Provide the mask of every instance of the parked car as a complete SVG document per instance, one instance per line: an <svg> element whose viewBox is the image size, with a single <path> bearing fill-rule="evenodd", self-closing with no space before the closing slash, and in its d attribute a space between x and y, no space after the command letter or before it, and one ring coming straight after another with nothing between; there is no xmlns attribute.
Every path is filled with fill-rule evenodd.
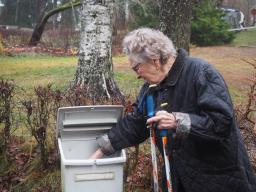
<svg viewBox="0 0 256 192"><path fill-rule="evenodd" d="M224 7L220 8L225 14L222 19L223 19L231 26L229 27L233 29L236 28L243 28L244 26L244 16L243 12L237 9L231 8L222 8Z"/></svg>

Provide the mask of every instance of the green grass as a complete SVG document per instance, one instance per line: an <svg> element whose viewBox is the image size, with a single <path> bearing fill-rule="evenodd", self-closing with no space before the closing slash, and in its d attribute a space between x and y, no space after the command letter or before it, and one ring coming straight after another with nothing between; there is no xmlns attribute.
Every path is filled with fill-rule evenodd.
<svg viewBox="0 0 256 192"><path fill-rule="evenodd" d="M14 80L17 86L26 90L31 90L35 87L42 85L53 84L53 86L59 89L63 89L68 86L70 81L73 80L75 74L77 63L78 57L60 57L38 54L23 54L21 55L16 55L12 57L8 56L0 56L0 78ZM120 71L116 71L115 74L115 78L120 88L125 94L132 95L137 94L138 88L142 83L142 81L134 80L135 76L133 72ZM114 57L112 62L119 63L127 62L127 58L122 56L120 57Z"/></svg>
<svg viewBox="0 0 256 192"><path fill-rule="evenodd" d="M143 83L143 81L141 80L137 80L135 74L132 72L115 72L115 79L117 83L118 84L120 89L124 92L125 95L130 95L134 96L137 95L140 87Z"/></svg>
<svg viewBox="0 0 256 192"><path fill-rule="evenodd" d="M116 63L120 63L127 62L127 57L125 56L116 56L118 57L113 57L113 62Z"/></svg>
<svg viewBox="0 0 256 192"><path fill-rule="evenodd" d="M247 30L239 32L238 32L235 39L232 44L234 46L249 46L256 47L256 29L249 29L251 30Z"/></svg>
<svg viewBox="0 0 256 192"><path fill-rule="evenodd" d="M30 89L36 86L49 84L50 83L55 85L60 88L64 87L74 76L76 67L77 59L76 57L57 57L46 55L37 55L33 56L16 56L12 57L8 56L0 56L0 77L4 79L9 79L15 81L16 85L25 89Z"/></svg>

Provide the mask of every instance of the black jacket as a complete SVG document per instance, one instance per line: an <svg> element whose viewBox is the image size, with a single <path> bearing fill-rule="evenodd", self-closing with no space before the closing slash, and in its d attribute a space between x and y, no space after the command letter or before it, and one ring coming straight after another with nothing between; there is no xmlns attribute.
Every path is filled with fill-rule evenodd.
<svg viewBox="0 0 256 192"><path fill-rule="evenodd" d="M188 134L180 134L174 135L170 133L168 142L171 168L171 173L175 192L181 191L180 184L185 192L256 192L256 180L251 167L237 126L235 121L232 103L227 87L222 77L213 67L201 59L189 57L184 50L180 49L177 57L166 79L158 85L155 96L156 106L156 111L162 102L168 102L167 112L180 112L189 115L191 122L191 127ZM115 128L112 128L108 134L109 139L114 149L117 150L138 144L142 142L148 138L149 132L145 125L146 122L145 109L143 102L149 84L145 83L134 106L135 108L135 113L127 116L120 120ZM157 131L158 138L157 143L161 152L161 140Z"/></svg>

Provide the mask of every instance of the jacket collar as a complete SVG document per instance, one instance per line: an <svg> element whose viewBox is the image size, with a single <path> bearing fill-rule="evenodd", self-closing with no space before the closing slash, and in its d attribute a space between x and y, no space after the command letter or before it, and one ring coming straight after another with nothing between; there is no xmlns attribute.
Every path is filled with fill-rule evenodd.
<svg viewBox="0 0 256 192"><path fill-rule="evenodd" d="M160 87L170 86L174 86L176 83L179 77L180 76L185 63L185 59L188 55L188 53L183 49L179 49L178 52L178 54L166 78L160 83Z"/></svg>

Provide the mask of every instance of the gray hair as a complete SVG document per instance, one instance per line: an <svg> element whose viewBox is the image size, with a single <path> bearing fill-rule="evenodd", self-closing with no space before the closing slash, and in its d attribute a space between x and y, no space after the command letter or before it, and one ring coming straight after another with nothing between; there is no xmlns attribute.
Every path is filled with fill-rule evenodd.
<svg viewBox="0 0 256 192"><path fill-rule="evenodd" d="M132 31L128 33L125 37L123 41L123 49L124 53L139 63L148 61L150 59L160 59L161 63L161 64L165 64L171 56L176 57L177 53L172 41L165 35L161 32L161 31L148 28L141 28Z"/></svg>

